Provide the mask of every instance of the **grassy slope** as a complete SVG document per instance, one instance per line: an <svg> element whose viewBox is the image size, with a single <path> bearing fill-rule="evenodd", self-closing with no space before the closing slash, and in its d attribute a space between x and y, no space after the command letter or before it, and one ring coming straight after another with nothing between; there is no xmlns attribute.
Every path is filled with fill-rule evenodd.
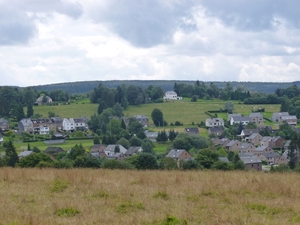
<svg viewBox="0 0 300 225"><path fill-rule="evenodd" d="M299 174L294 173L274 174L269 174L258 172L249 172L191 171L187 172L177 171L131 171L78 169L66 170L44 169L22 169L0 168L0 224L29 224L33 225L74 224L115 224L132 225L187 224L191 225L198 224L220 224L225 225L229 224L262 225L270 224L277 225L299 224L300 220L299 189L300 183Z"/></svg>

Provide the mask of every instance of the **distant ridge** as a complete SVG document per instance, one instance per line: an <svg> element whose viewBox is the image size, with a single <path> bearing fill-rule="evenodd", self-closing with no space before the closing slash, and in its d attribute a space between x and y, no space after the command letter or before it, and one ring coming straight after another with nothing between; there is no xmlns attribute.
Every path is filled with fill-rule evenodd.
<svg viewBox="0 0 300 225"><path fill-rule="evenodd" d="M91 91L101 83L105 86L111 88L116 88L120 85L124 84L127 86L133 85L138 86L145 88L151 85L156 86L160 86L164 91L173 90L175 82L178 83L183 83L193 85L197 80L111 80L101 81L83 81L60 83L50 84L44 85L32 86L30 87L39 91L46 90L44 91L49 91L57 89L62 89L70 94L77 93L85 93ZM286 88L290 86L295 85L300 86L300 81L288 82L281 82L283 83L275 82L247 82L243 81L239 82L235 81L207 81L203 82L208 86L209 86L211 82L218 86L220 88L225 88L226 83L230 83L235 89L238 86L243 86L248 90L252 92L274 93L277 88Z"/></svg>

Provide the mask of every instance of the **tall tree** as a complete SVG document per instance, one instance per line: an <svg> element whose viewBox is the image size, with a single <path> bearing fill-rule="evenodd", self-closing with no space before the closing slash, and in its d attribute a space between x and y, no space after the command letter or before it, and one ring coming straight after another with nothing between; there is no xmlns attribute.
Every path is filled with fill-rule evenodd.
<svg viewBox="0 0 300 225"><path fill-rule="evenodd" d="M164 124L163 114L161 110L157 108L153 109L153 110L151 114L151 117L153 121L156 126L163 126Z"/></svg>
<svg viewBox="0 0 300 225"><path fill-rule="evenodd" d="M289 163L288 164L292 170L293 169L296 167L296 166L299 160L299 155L300 139L299 134L298 136L295 132L291 140L288 152Z"/></svg>
<svg viewBox="0 0 300 225"><path fill-rule="evenodd" d="M10 140L8 143L8 144L5 151L6 163L7 166L14 167L19 160L19 159L14 146L13 145L12 141Z"/></svg>
<svg viewBox="0 0 300 225"><path fill-rule="evenodd" d="M31 102L29 102L27 106L27 118L29 118L34 115L34 112L33 107Z"/></svg>

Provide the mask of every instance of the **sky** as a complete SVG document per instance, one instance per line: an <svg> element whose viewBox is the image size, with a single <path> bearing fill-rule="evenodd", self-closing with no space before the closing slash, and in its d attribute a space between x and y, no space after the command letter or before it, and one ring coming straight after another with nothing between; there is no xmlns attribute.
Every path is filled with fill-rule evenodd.
<svg viewBox="0 0 300 225"><path fill-rule="evenodd" d="M97 80L175 80L228 81L288 82L300 81L300 0L229 0L225 1L215 0L73 0L0 0L0 85L28 86L67 82Z"/></svg>

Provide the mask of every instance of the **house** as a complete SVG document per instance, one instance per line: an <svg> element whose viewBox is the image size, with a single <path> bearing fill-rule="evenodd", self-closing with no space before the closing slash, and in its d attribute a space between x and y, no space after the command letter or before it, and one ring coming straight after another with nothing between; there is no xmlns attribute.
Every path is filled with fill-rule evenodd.
<svg viewBox="0 0 300 225"><path fill-rule="evenodd" d="M141 153L143 150L141 146L131 146L125 153L125 155L126 157L131 156L138 153Z"/></svg>
<svg viewBox="0 0 300 225"><path fill-rule="evenodd" d="M221 136L224 130L224 127L223 126L219 127L220 126L216 127L211 127L208 129L208 133L211 134L213 134L217 136Z"/></svg>
<svg viewBox="0 0 300 225"><path fill-rule="evenodd" d="M259 156L263 154L268 153L274 152L274 150L268 146L260 146L256 148L255 147L254 154L254 155Z"/></svg>
<svg viewBox="0 0 300 225"><path fill-rule="evenodd" d="M266 161L268 164L268 165L272 164L277 165L279 160L281 156L279 153L275 152L267 152L269 153L264 153L259 156L258 156L262 161Z"/></svg>
<svg viewBox="0 0 300 225"><path fill-rule="evenodd" d="M109 155L106 155L106 159L113 159L121 161L125 159L127 157L122 153L113 153Z"/></svg>
<svg viewBox="0 0 300 225"><path fill-rule="evenodd" d="M62 126L63 120L61 117L51 117L50 120L51 120L54 127L54 131L58 131L62 130Z"/></svg>
<svg viewBox="0 0 300 225"><path fill-rule="evenodd" d="M78 117L80 118L76 118L74 119L75 129L78 130L86 130L88 127L85 119Z"/></svg>
<svg viewBox="0 0 300 225"><path fill-rule="evenodd" d="M173 149L169 151L169 153L165 156L168 157L172 158L177 161L183 160L190 159L192 158L192 155L190 153L183 149Z"/></svg>
<svg viewBox="0 0 300 225"><path fill-rule="evenodd" d="M163 99L167 101L170 100L180 100L183 98L178 96L177 97L177 93L173 91L167 91L164 96Z"/></svg>
<svg viewBox="0 0 300 225"><path fill-rule="evenodd" d="M288 124L293 126L297 125L297 117L293 115L289 115L287 116L283 116L281 117L282 121L283 122L289 123Z"/></svg>
<svg viewBox="0 0 300 225"><path fill-rule="evenodd" d="M102 144L95 144L91 147L90 152L104 152L104 150L106 147L106 145Z"/></svg>
<svg viewBox="0 0 300 225"><path fill-rule="evenodd" d="M34 131L32 120L29 118L26 118L22 119L20 122L19 120L18 127L19 131L22 132L26 132L33 133L33 129Z"/></svg>
<svg viewBox="0 0 300 225"><path fill-rule="evenodd" d="M40 126L40 130L39 134L44 135L45 134L49 134L50 132L49 126L47 126L43 125L45 126Z"/></svg>
<svg viewBox="0 0 300 225"><path fill-rule="evenodd" d="M257 129L243 129L241 132L240 136L243 138L246 138L250 136L254 133L259 133L259 130Z"/></svg>
<svg viewBox="0 0 300 225"><path fill-rule="evenodd" d="M271 134L275 133L277 130L274 129L270 126L259 126L258 129L260 133L265 133L266 130Z"/></svg>
<svg viewBox="0 0 300 225"><path fill-rule="evenodd" d="M255 149L255 147L252 143L248 143L244 142L238 147L238 152L241 153L253 153Z"/></svg>
<svg viewBox="0 0 300 225"><path fill-rule="evenodd" d="M276 137L272 137L271 141L269 142L269 146L272 148L282 148L284 145L285 139L280 136L274 136Z"/></svg>
<svg viewBox="0 0 300 225"><path fill-rule="evenodd" d="M246 125L250 122L250 118L246 116L232 116L230 120L230 125L232 125L236 123L241 123L242 125Z"/></svg>
<svg viewBox="0 0 300 225"><path fill-rule="evenodd" d="M0 132L0 142L1 144L4 140L3 136Z"/></svg>
<svg viewBox="0 0 300 225"><path fill-rule="evenodd" d="M232 140L226 144L225 147L227 151L238 151L239 147L241 146L241 142L237 140Z"/></svg>
<svg viewBox="0 0 300 225"><path fill-rule="evenodd" d="M35 103L36 105L47 104L52 103L52 99L48 96L40 96L36 101Z"/></svg>
<svg viewBox="0 0 300 225"><path fill-rule="evenodd" d="M71 132L75 130L75 122L73 118L64 118L62 124L62 128L64 131Z"/></svg>
<svg viewBox="0 0 300 225"><path fill-rule="evenodd" d="M252 144L257 146L258 144L259 146L263 137L258 133L253 133L253 134L246 138L245 140L250 143L252 143Z"/></svg>
<svg viewBox="0 0 300 225"><path fill-rule="evenodd" d="M285 151L278 160L277 163L279 165L283 165L281 164L287 165L289 161L288 158L288 151Z"/></svg>
<svg viewBox="0 0 300 225"><path fill-rule="evenodd" d="M2 118L0 118L0 131L5 131L9 129L9 123L6 119Z"/></svg>
<svg viewBox="0 0 300 225"><path fill-rule="evenodd" d="M232 117L241 116L243 115L241 114L228 114L227 117L228 121L230 121Z"/></svg>
<svg viewBox="0 0 300 225"><path fill-rule="evenodd" d="M65 152L64 151L62 148L58 147L47 147L44 152L47 154L53 155L57 154L61 152Z"/></svg>
<svg viewBox="0 0 300 225"><path fill-rule="evenodd" d="M103 150L107 156L115 154L115 150L117 146L119 147L119 149L120 153L121 153L125 154L127 150L127 149L122 146L122 145L109 145Z"/></svg>
<svg viewBox="0 0 300 225"><path fill-rule="evenodd" d="M221 139L217 138L213 138L212 140L211 138L212 143L216 146L221 146L225 147L231 140L227 138L223 138Z"/></svg>
<svg viewBox="0 0 300 225"><path fill-rule="evenodd" d="M19 159L23 159L22 158L27 156L33 153L33 151L23 151L18 155Z"/></svg>
<svg viewBox="0 0 300 225"><path fill-rule="evenodd" d="M262 124L264 123L263 116L260 112L255 112L257 113L250 113L249 118L250 118L250 122L257 124Z"/></svg>
<svg viewBox="0 0 300 225"><path fill-rule="evenodd" d="M199 130L196 126L195 128L185 128L185 133L192 134L199 134Z"/></svg>
<svg viewBox="0 0 300 225"><path fill-rule="evenodd" d="M224 122L223 118L210 118L206 119L205 125L208 127L213 127L224 126Z"/></svg>
<svg viewBox="0 0 300 225"><path fill-rule="evenodd" d="M282 121L282 116L289 116L289 113L287 112L274 112L272 115L271 121L272 120L273 122L277 122L281 123Z"/></svg>
<svg viewBox="0 0 300 225"><path fill-rule="evenodd" d="M137 121L143 125L144 127L148 127L150 125L149 120L149 118L147 116L143 115L134 115L133 117L137 119Z"/></svg>
<svg viewBox="0 0 300 225"><path fill-rule="evenodd" d="M253 170L261 171L262 169L262 162L257 156L253 156L249 155L250 156L240 155L240 159L242 160L245 165L246 169Z"/></svg>
<svg viewBox="0 0 300 225"><path fill-rule="evenodd" d="M140 123L144 126L142 127L148 127L150 125L149 118L147 116L143 115L136 115L132 117L133 118L134 118ZM130 122L131 117L130 119L130 117L123 117L123 120L126 126L127 127Z"/></svg>
<svg viewBox="0 0 300 225"><path fill-rule="evenodd" d="M147 129L145 132L146 137L151 140L151 141L156 142L156 139L158 135L158 132L149 132Z"/></svg>

